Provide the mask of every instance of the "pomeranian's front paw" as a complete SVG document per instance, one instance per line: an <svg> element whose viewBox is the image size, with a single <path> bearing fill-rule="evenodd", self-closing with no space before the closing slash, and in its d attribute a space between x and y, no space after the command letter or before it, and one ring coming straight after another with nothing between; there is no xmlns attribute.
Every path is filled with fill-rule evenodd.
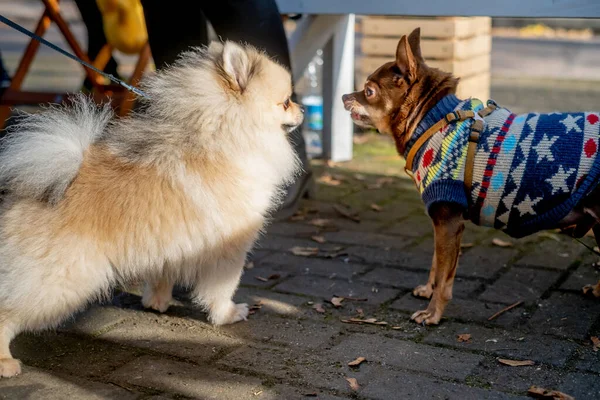
<svg viewBox="0 0 600 400"><path fill-rule="evenodd" d="M142 300L143 307L155 310L163 314L169 307L172 297L170 291L168 295L164 293L145 291Z"/></svg>
<svg viewBox="0 0 600 400"><path fill-rule="evenodd" d="M221 312L211 312L209 318L214 325L219 325L232 324L243 320L247 320L247 317L249 313L249 309L248 304L244 303L238 304L231 302L229 307Z"/></svg>
<svg viewBox="0 0 600 400"><path fill-rule="evenodd" d="M21 373L21 366L19 361L15 359L11 358L4 359L0 359L0 377L5 378L13 377Z"/></svg>

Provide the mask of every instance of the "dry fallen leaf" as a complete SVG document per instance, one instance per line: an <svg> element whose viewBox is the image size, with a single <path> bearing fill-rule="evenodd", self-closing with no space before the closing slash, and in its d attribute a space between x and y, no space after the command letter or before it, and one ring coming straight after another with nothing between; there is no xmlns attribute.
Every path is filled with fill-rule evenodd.
<svg viewBox="0 0 600 400"><path fill-rule="evenodd" d="M364 317L364 312L362 308L357 308L356 311L359 317L362 317L360 318Z"/></svg>
<svg viewBox="0 0 600 400"><path fill-rule="evenodd" d="M305 256L307 257L312 256L318 254L319 249L318 248L310 247L304 247L296 246L290 249L290 250L294 255L299 256Z"/></svg>
<svg viewBox="0 0 600 400"><path fill-rule="evenodd" d="M360 222L360 218L357 213L344 207L337 205L333 205L333 209L340 215L345 218L346 218L358 223Z"/></svg>
<svg viewBox="0 0 600 400"><path fill-rule="evenodd" d="M314 305L313 308L317 313L321 313L321 314L326 312L321 303L318 303Z"/></svg>
<svg viewBox="0 0 600 400"><path fill-rule="evenodd" d="M281 276L280 274L276 273L272 274L266 279L271 280L275 280L280 278Z"/></svg>
<svg viewBox="0 0 600 400"><path fill-rule="evenodd" d="M497 238L495 238L492 240L492 244L499 247L512 247L515 245L511 242L507 241Z"/></svg>
<svg viewBox="0 0 600 400"><path fill-rule="evenodd" d="M302 214L295 214L289 218L291 222L292 221L302 221L306 219L306 215Z"/></svg>
<svg viewBox="0 0 600 400"><path fill-rule="evenodd" d="M308 397L317 397L318 395L318 393L316 392L313 392L309 393L304 393L303 396Z"/></svg>
<svg viewBox="0 0 600 400"><path fill-rule="evenodd" d="M255 276L255 280L256 279L263 282L268 282L268 279L261 276Z"/></svg>
<svg viewBox="0 0 600 400"><path fill-rule="evenodd" d="M382 325L388 325L388 323L384 321L379 321L375 318L362 319L356 318L352 318L348 319L342 319L341 322L346 323L357 324L361 324Z"/></svg>
<svg viewBox="0 0 600 400"><path fill-rule="evenodd" d="M373 211L380 212L381 212L383 208L380 206L374 203L370 205L370 207Z"/></svg>
<svg viewBox="0 0 600 400"><path fill-rule="evenodd" d="M591 339L593 346L593 351L596 352L600 350L600 340L598 337L594 336L593 336L589 339Z"/></svg>
<svg viewBox="0 0 600 400"><path fill-rule="evenodd" d="M465 249L474 247L474 243L461 243L460 247L461 249Z"/></svg>
<svg viewBox="0 0 600 400"><path fill-rule="evenodd" d="M404 329L400 326L392 326L391 329L394 330L401 330Z"/></svg>
<svg viewBox="0 0 600 400"><path fill-rule="evenodd" d="M359 357L354 360L348 363L348 366L359 366L362 362L366 361L366 358L364 357Z"/></svg>
<svg viewBox="0 0 600 400"><path fill-rule="evenodd" d="M342 180L332 176L333 175L327 174L323 174L318 180L318 182L322 183L329 186L338 186L342 184Z"/></svg>
<svg viewBox="0 0 600 400"><path fill-rule="evenodd" d="M351 389L354 391L356 391L360 389L360 386L357 381L356 378L346 378L349 384Z"/></svg>
<svg viewBox="0 0 600 400"><path fill-rule="evenodd" d="M528 366L535 365L535 362L531 360L516 360L504 359L498 358L497 360L501 363L505 365L516 367L517 366Z"/></svg>
<svg viewBox="0 0 600 400"><path fill-rule="evenodd" d="M355 174L354 173L354 178L360 181L364 181L366 178L366 176L362 174L357 174L359 173Z"/></svg>
<svg viewBox="0 0 600 400"><path fill-rule="evenodd" d="M322 236L311 236L311 239L316 242L321 244L326 243L326 239Z"/></svg>
<svg viewBox="0 0 600 400"><path fill-rule="evenodd" d="M334 307L338 308L342 307L342 301L345 299L342 297L333 297L330 301L334 306Z"/></svg>
<svg viewBox="0 0 600 400"><path fill-rule="evenodd" d="M461 334L457 335L457 338L458 342L470 342L471 340L471 334L465 333L466 334Z"/></svg>
<svg viewBox="0 0 600 400"><path fill-rule="evenodd" d="M250 261L251 262L246 263L245 268L246 269L250 269L254 268L254 262Z"/></svg>
<svg viewBox="0 0 600 400"><path fill-rule="evenodd" d="M309 224L318 227L325 227L330 226L332 225L332 221L329 219L319 218L315 218L309 222Z"/></svg>
<svg viewBox="0 0 600 400"><path fill-rule="evenodd" d="M553 390L550 390L535 386L531 386L527 392L529 396L541 399L550 400L575 400L575 398L565 393Z"/></svg>

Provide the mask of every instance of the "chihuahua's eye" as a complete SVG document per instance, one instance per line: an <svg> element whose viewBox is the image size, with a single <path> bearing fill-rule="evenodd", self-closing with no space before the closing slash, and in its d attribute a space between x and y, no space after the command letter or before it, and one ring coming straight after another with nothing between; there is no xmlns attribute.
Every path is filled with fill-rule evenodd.
<svg viewBox="0 0 600 400"><path fill-rule="evenodd" d="M290 98L287 98L283 104L283 109L287 111L290 106Z"/></svg>
<svg viewBox="0 0 600 400"><path fill-rule="evenodd" d="M372 97L374 95L374 91L370 88L369 87L365 88L365 94L367 98Z"/></svg>

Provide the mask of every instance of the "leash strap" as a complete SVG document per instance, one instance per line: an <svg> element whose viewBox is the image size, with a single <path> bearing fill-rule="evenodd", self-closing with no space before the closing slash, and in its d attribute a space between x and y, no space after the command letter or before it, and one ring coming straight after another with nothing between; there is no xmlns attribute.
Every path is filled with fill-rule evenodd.
<svg viewBox="0 0 600 400"><path fill-rule="evenodd" d="M0 14L0 21L14 29L45 45L67 57L77 62L99 74L107 78L111 81L134 93L139 96L147 98L149 97L145 92L115 77L111 74L108 74L102 71L90 64L80 59L68 52L30 31Z"/></svg>

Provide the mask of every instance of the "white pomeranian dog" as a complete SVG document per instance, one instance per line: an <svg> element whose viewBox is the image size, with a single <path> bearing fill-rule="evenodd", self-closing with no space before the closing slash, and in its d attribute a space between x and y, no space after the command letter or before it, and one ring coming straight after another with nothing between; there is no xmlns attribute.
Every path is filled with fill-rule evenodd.
<svg viewBox="0 0 600 400"><path fill-rule="evenodd" d="M247 252L252 248L268 216L282 198L282 187L293 180L301 166L286 135L303 122L303 108L291 101L292 87L290 73L257 49L227 41L187 52L171 67L146 79L141 88L149 95L140 111L124 119L114 119L110 107L98 107L82 95L71 106L50 108L38 114L25 116L4 141L0 160L0 184L3 190L0 202L0 377L11 377L21 372L20 364L9 352L9 343L19 332L54 327L91 301L108 295L113 285L143 278L146 282L142 301L144 306L163 312L168 308L174 283L192 287L194 301L207 311L210 322L219 325L245 320L249 306L231 301L238 286Z"/></svg>

